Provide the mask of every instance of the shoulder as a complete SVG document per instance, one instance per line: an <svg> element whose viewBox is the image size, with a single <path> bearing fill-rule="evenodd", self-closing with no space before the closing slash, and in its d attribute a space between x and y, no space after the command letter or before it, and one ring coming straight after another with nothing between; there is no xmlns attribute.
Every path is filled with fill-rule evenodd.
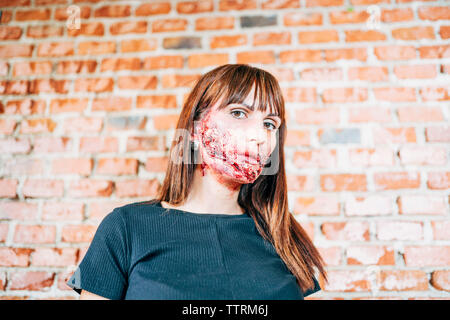
<svg viewBox="0 0 450 320"><path fill-rule="evenodd" d="M157 204L158 200L152 199L150 200L142 201L130 203L114 208L110 213L105 216L104 220L109 220L116 221L121 220L121 224L122 223L127 226L141 223L144 221L148 221L149 218L156 217L157 213L161 211Z"/></svg>

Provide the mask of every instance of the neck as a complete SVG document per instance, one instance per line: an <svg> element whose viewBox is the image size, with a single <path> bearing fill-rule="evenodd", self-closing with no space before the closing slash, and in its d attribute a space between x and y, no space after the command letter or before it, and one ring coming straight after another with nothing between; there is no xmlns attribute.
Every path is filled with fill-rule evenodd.
<svg viewBox="0 0 450 320"><path fill-rule="evenodd" d="M240 214L245 211L237 203L240 188L240 184L231 185L226 183L221 176L214 175L210 170L203 170L200 165L195 169L193 184L191 190L187 199L183 206L189 207L190 211L199 212L205 212L229 214Z"/></svg>

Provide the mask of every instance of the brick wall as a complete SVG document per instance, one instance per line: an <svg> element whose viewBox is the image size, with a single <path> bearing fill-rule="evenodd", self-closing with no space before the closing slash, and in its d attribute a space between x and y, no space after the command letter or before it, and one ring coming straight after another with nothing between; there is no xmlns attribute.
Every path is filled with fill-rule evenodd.
<svg viewBox="0 0 450 320"><path fill-rule="evenodd" d="M64 283L83 257L100 220L116 206L152 198L163 178L171 136L184 99L198 77L216 66L227 63L247 63L270 71L278 78L286 101L289 134L286 147L290 208L314 240L326 260L330 283L310 299L413 299L448 298L450 289L449 152L450 7L448 1L373 0L263 0L148 1L45 0L0 0L0 162L0 297L4 299L78 298Z"/></svg>

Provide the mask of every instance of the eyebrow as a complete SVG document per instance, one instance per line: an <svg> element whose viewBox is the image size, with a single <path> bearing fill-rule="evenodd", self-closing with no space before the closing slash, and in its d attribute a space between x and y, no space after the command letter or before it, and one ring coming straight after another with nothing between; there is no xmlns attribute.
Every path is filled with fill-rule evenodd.
<svg viewBox="0 0 450 320"><path fill-rule="evenodd" d="M253 110L250 105L249 105L244 102L240 103L235 103L233 104L242 105L253 111ZM279 117L278 114L272 113L271 113L266 116L274 116Z"/></svg>

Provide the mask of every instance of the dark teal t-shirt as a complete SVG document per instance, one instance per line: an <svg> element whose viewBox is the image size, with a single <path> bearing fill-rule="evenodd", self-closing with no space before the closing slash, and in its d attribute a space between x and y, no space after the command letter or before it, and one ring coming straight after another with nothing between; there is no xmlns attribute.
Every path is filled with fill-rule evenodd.
<svg viewBox="0 0 450 320"><path fill-rule="evenodd" d="M271 243L262 238L257 230L253 219L247 212L241 215L215 214L201 214L180 210L163 208L160 203L149 204L144 201L129 204L116 208L102 220L86 253L72 277L68 280L67 285L80 294L82 289L110 299L185 300L298 300L322 289L314 276L315 288L304 292L298 286L294 277L277 253Z"/></svg>

